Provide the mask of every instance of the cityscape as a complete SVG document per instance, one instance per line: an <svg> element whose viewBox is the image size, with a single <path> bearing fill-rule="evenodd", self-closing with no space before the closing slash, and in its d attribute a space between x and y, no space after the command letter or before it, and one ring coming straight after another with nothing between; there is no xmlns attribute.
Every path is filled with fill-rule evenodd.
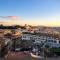
<svg viewBox="0 0 60 60"><path fill-rule="evenodd" d="M42 50L46 50L47 54L48 54L47 57L54 57L55 56L56 57L60 55L60 27L53 27L39 26L33 26L25 24L24 26L17 25L11 26L6 26L0 25L0 51L1 49L0 53L0 57L13 58L14 56L14 59L16 54L16 58L20 58L21 53L23 56L29 55L30 57L30 53L35 51L33 50L36 49L34 50L38 49L37 50L42 52L40 52L42 57L43 55L44 57L43 52L46 53Z"/></svg>
<svg viewBox="0 0 60 60"><path fill-rule="evenodd" d="M0 9L1 7L0 12L0 59L3 60L13 60L11 59L16 60L60 60L60 7L59 9L60 5L60 1L58 0L0 0Z"/></svg>

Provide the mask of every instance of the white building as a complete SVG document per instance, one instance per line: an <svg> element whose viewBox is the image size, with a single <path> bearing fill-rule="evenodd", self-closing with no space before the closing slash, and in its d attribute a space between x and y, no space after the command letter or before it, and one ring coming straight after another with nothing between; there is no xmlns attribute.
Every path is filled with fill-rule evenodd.
<svg viewBox="0 0 60 60"><path fill-rule="evenodd" d="M44 43L46 39L46 37L36 35L32 38L36 41L33 43Z"/></svg>
<svg viewBox="0 0 60 60"><path fill-rule="evenodd" d="M23 32L21 33L25 32L28 32L29 34L30 31L26 29L23 29L19 28L14 31Z"/></svg>
<svg viewBox="0 0 60 60"><path fill-rule="evenodd" d="M4 32L4 34L11 33L12 33L11 30L7 29L5 29Z"/></svg>
<svg viewBox="0 0 60 60"><path fill-rule="evenodd" d="M47 44L51 46L52 47L60 47L60 40L57 39L59 38L54 38L51 37L47 38Z"/></svg>
<svg viewBox="0 0 60 60"><path fill-rule="evenodd" d="M45 36L42 36L30 34L23 34L22 36L22 40L34 40L35 45L37 42L39 44L44 43L44 45L50 45L52 47L60 47L60 40L57 38Z"/></svg>
<svg viewBox="0 0 60 60"><path fill-rule="evenodd" d="M22 34L22 40L32 40L32 35L30 34Z"/></svg>

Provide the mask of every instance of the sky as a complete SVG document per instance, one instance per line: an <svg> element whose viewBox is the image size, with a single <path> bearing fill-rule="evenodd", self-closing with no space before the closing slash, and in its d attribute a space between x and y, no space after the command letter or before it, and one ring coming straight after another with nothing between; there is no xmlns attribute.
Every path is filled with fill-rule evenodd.
<svg viewBox="0 0 60 60"><path fill-rule="evenodd" d="M50 26L60 26L60 0L0 0L0 24L10 25L17 24L22 25L26 24L33 25L37 25Z"/></svg>

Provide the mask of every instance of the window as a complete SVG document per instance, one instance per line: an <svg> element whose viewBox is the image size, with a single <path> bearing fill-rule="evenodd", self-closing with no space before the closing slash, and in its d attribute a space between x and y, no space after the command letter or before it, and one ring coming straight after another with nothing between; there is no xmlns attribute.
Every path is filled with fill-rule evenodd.
<svg viewBox="0 0 60 60"><path fill-rule="evenodd" d="M31 41L35 42L35 40L33 40Z"/></svg>
<svg viewBox="0 0 60 60"><path fill-rule="evenodd" d="M45 40L47 39L42 39Z"/></svg>
<svg viewBox="0 0 60 60"><path fill-rule="evenodd" d="M30 39L33 39L31 36Z"/></svg>
<svg viewBox="0 0 60 60"><path fill-rule="evenodd" d="M50 42L50 40L47 41Z"/></svg>
<svg viewBox="0 0 60 60"><path fill-rule="evenodd" d="M55 40L54 43L57 43Z"/></svg>
<svg viewBox="0 0 60 60"><path fill-rule="evenodd" d="M59 42L60 44L60 41Z"/></svg>
<svg viewBox="0 0 60 60"><path fill-rule="evenodd" d="M53 40L50 41L53 42Z"/></svg>
<svg viewBox="0 0 60 60"><path fill-rule="evenodd" d="M23 34L23 38L26 38L25 34L24 36Z"/></svg>
<svg viewBox="0 0 60 60"><path fill-rule="evenodd" d="M39 37L38 39L40 39Z"/></svg>
<svg viewBox="0 0 60 60"><path fill-rule="evenodd" d="M43 41L40 42L43 43Z"/></svg>

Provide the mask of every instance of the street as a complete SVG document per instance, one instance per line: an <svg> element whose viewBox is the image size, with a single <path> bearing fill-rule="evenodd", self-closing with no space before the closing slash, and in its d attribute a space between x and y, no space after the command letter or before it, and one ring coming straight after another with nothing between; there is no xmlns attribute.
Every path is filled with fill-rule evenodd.
<svg viewBox="0 0 60 60"><path fill-rule="evenodd" d="M6 58L0 58L0 60L60 60L60 57L56 57L48 58L45 59L45 58L42 59L32 58L28 52L27 54L23 52L12 52L10 53L9 54L4 57Z"/></svg>

